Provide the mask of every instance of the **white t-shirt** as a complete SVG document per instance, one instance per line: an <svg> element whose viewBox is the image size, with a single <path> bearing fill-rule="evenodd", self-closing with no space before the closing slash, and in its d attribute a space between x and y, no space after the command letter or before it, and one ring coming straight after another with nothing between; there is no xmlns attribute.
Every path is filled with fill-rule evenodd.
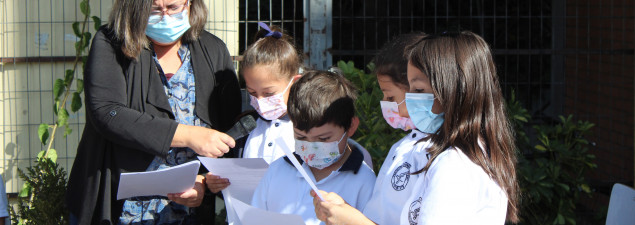
<svg viewBox="0 0 635 225"><path fill-rule="evenodd" d="M310 195L311 188L298 171L288 160L286 156L273 162L260 182L253 195L252 206L270 211L286 214L296 214L301 216L307 225L325 224L316 217L314 209L313 199ZM359 209L365 205L370 197L373 189L373 185L375 181L375 175L363 160L363 156L359 150L353 148L353 152L339 170L333 171L330 175L316 183L317 188L329 192L334 192L341 196L344 200L352 206ZM302 166L315 183L315 179L306 163L302 163Z"/></svg>
<svg viewBox="0 0 635 225"><path fill-rule="evenodd" d="M427 152L426 150L430 140L417 143L417 142L428 135L415 129L392 146L379 172L374 188L372 196L363 211L365 216L378 224L396 224L399 222L402 209L408 199L413 191L415 183L420 176L411 174L423 168L428 162Z"/></svg>
<svg viewBox="0 0 635 225"><path fill-rule="evenodd" d="M294 151L294 142L293 125L288 116L286 115L280 118L270 121L265 120L261 118L258 118L256 128L250 132L244 148L242 158L262 158L269 164L270 164L277 159L285 155L280 145L282 145L276 141L280 136L286 142L291 151Z"/></svg>
<svg viewBox="0 0 635 225"><path fill-rule="evenodd" d="M8 217L9 216L8 209L8 202L5 187L5 183L4 183L2 175L0 175L0 218Z"/></svg>
<svg viewBox="0 0 635 225"><path fill-rule="evenodd" d="M474 163L461 151L454 148L450 148L440 154L432 163L428 171L415 184L415 190L404 206L401 213L401 225L460 224L480 224L485 225L504 224L506 216L507 204L508 199L505 193L496 182L489 177L481 167Z"/></svg>

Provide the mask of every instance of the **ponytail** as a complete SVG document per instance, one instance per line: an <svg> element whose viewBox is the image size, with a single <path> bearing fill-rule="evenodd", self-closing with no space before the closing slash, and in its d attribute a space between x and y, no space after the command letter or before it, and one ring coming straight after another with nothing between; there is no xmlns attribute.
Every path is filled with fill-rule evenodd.
<svg viewBox="0 0 635 225"><path fill-rule="evenodd" d="M260 21L259 25L264 29L261 29L256 33L255 42L248 46L243 55L243 59L240 63L240 69L250 68L257 65L261 65L274 66L278 79L288 79L297 74L302 62L301 56L294 46L292 38L283 32L279 27L275 26L269 27Z"/></svg>

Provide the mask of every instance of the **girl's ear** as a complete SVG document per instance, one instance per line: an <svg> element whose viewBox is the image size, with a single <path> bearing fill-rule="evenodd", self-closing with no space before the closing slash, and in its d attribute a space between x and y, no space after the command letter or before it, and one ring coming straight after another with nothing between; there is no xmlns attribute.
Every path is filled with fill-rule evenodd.
<svg viewBox="0 0 635 225"><path fill-rule="evenodd" d="M302 76L301 74L297 74L293 76L292 79L294 83Z"/></svg>
<svg viewBox="0 0 635 225"><path fill-rule="evenodd" d="M360 122L358 117L356 116L354 117L353 117L351 121L351 125L347 131L347 135L348 137L352 137L356 131L358 127Z"/></svg>

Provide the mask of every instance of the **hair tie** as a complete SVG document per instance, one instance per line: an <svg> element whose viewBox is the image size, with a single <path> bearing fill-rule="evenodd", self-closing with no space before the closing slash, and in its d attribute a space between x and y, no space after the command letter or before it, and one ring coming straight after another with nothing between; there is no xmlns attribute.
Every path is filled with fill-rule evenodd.
<svg viewBox="0 0 635 225"><path fill-rule="evenodd" d="M342 77L344 76L344 73L342 69L336 66L331 66L327 71Z"/></svg>
<svg viewBox="0 0 635 225"><path fill-rule="evenodd" d="M266 24L262 22L258 22L258 25L262 28L268 31L268 32L264 37L274 36L272 37L279 39L282 37L282 33L277 31L273 31L273 33L271 30Z"/></svg>

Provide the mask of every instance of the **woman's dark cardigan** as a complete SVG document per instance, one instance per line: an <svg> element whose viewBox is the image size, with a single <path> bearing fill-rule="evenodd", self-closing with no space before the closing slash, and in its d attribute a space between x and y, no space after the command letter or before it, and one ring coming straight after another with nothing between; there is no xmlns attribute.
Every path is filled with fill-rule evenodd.
<svg viewBox="0 0 635 225"><path fill-rule="evenodd" d="M69 178L66 201L71 213L77 217L79 224L114 224L119 216L123 202L116 199L120 173L145 171L155 156L166 156L177 126L155 62L152 58L152 51L144 48L137 60L132 60L124 56L119 46L114 40L112 32L104 25L94 37L86 65L84 81L85 91L86 122L73 166ZM231 127L241 109L240 91L232 60L223 41L208 32L202 31L198 40L189 44L196 85L195 114L213 129L224 131Z"/></svg>

